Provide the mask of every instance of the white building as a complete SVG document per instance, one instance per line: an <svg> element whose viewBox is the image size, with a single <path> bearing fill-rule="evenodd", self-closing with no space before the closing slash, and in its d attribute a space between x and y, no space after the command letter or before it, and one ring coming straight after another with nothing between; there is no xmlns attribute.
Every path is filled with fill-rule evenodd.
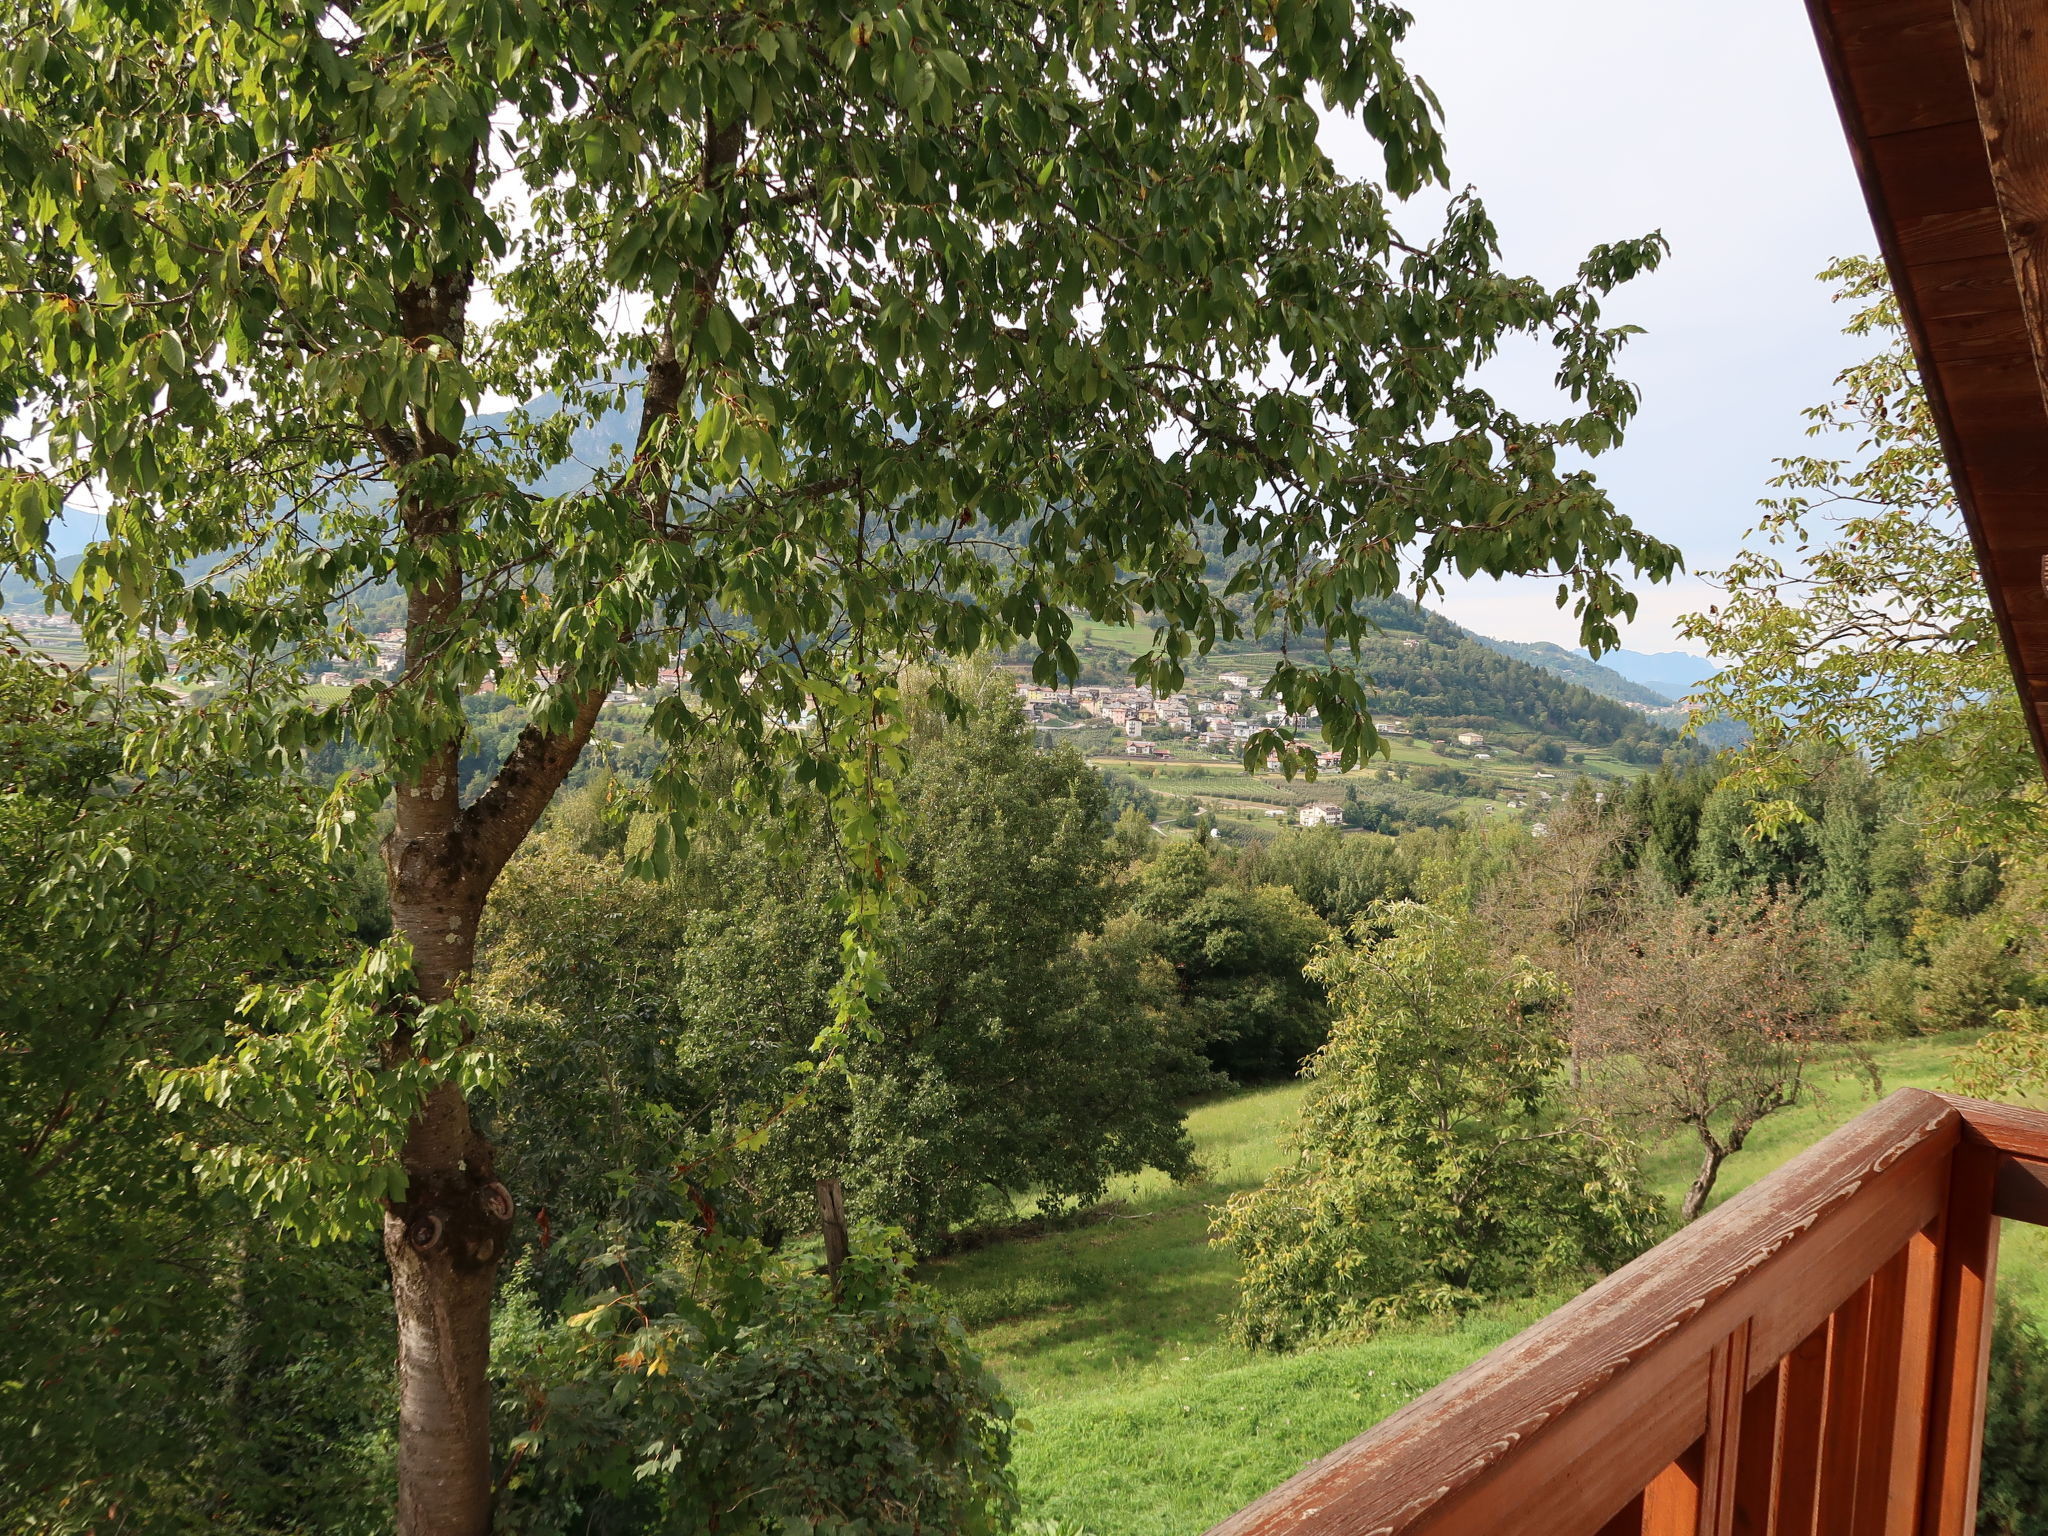
<svg viewBox="0 0 2048 1536"><path fill-rule="evenodd" d="M1342 806L1326 803L1318 803L1302 806L1297 813L1298 823L1304 827L1327 826L1341 826L1343 822Z"/></svg>

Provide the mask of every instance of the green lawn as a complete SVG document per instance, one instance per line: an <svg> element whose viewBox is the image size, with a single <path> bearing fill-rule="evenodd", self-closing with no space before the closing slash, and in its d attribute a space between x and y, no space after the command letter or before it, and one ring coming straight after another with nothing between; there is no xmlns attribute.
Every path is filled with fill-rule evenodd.
<svg viewBox="0 0 2048 1536"><path fill-rule="evenodd" d="M1029 1518L1051 1519L1104 1536L1192 1536L1520 1330L1565 1299L1560 1294L1489 1307L1453 1326L1391 1331L1369 1341L1279 1357L1249 1353L1224 1340L1221 1320L1232 1301L1235 1271L1229 1254L1206 1241L1210 1209L1234 1191L1255 1186L1277 1162L1302 1089L1288 1084L1202 1103L1188 1117L1203 1167L1199 1182L1176 1186L1155 1173L1121 1183L1108 1219L1078 1229L1001 1244L932 1264L929 1271L1018 1405L1017 1468ZM1868 1087L1850 1075L1827 1075L1820 1100L1770 1120L1724 1170L1716 1199L1735 1193L1873 1102ZM1965 1036L1885 1044L1876 1052L1884 1088L1944 1086L1949 1060ZM2048 1273L2042 1228L2008 1228L2002 1250L2002 1284L2025 1300L2040 1299ZM1651 1171L1674 1205L1695 1168L1689 1149L1676 1144L1655 1154Z"/></svg>

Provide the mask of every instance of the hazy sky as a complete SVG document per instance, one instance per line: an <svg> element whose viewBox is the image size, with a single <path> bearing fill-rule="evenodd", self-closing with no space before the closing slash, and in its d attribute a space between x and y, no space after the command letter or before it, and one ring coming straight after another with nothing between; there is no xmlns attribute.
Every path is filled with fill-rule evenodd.
<svg viewBox="0 0 2048 1536"><path fill-rule="evenodd" d="M1826 397L1834 373L1856 353L1838 329L1843 315L1814 276L1833 257L1876 248L1802 5L1787 0L1408 0L1418 20L1404 55L1442 99L1454 181L1477 188L1500 229L1507 262L1547 281L1565 278L1591 245L1662 228L1673 249L1662 270L1623 289L1608 313L1647 329L1625 349L1621 370L1641 387L1644 403L1624 447L1597 460L1596 469L1624 512L1682 549L1693 572L1721 565L1751 524L1775 457L1800 447L1800 409ZM1553 606L1554 582L1465 585L1438 605L1465 626L1499 637L1576 644L1576 626ZM1712 595L1694 576L1648 590L1624 644L1643 651L1672 647L1671 618ZM1377 173L1367 140L1349 125L1333 126L1332 146L1349 171ZM1550 368L1538 353L1503 366L1504 376L1546 379Z"/></svg>

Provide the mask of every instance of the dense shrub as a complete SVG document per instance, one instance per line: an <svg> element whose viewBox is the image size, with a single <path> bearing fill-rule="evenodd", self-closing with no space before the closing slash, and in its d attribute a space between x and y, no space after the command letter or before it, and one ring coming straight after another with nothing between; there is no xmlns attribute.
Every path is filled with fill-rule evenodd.
<svg viewBox="0 0 2048 1536"><path fill-rule="evenodd" d="M1908 1035L1919 1033L1924 1026L1921 1004L1922 968L1904 957L1881 957L1873 961L1849 991L1847 1024L1860 1032Z"/></svg>
<svg viewBox="0 0 2048 1536"><path fill-rule="evenodd" d="M499 1316L494 1346L501 1418L512 1450L495 1527L506 1536L661 1532L668 1536L983 1536L1005 1528L1016 1504L1008 1467L1010 1415L997 1386L925 1289L909 1281L905 1255L885 1247L856 1252L843 1264L837 1288L821 1271L746 1239L686 1232L658 1249L607 1253L594 1270L614 1282L565 1318L550 1313L518 1274Z"/></svg>
<svg viewBox="0 0 2048 1536"><path fill-rule="evenodd" d="M162 771L143 778L122 771L125 754L175 716L163 695L102 686L0 648L0 1318L0 1529L16 1532L223 1530L370 1531L388 1527L389 1312L374 1242L309 1249L260 1219L231 1190L202 1188L187 1157L197 1142L247 1149L266 1134L261 1106L237 1103L233 1116L152 1088L152 1077L207 1059L250 984L288 982L347 953L357 920L353 867L322 862L311 836L311 795L301 787L227 761L193 762L166 747Z"/></svg>
<svg viewBox="0 0 2048 1536"><path fill-rule="evenodd" d="M1977 1526L1978 1536L2048 1536L2048 1341L2035 1321L2001 1298L1993 1334Z"/></svg>
<svg viewBox="0 0 2048 1536"><path fill-rule="evenodd" d="M1334 1016L1329 1042L1310 1064L1311 1083L1294 1140L1294 1158L1261 1189L1234 1196L1216 1223L1217 1235L1236 1250L1244 1271L1232 1331L1248 1345L1283 1348L1402 1315L1459 1310L1491 1295L1515 1294L1615 1265L1648 1241L1660 1210L1637 1176L1631 1147L1565 1110L1552 1096L1564 1055L1548 977L1493 966L1481 926L1468 916L1406 902L1387 905L1359 925L1355 945L1328 948L1313 968L1330 990Z"/></svg>
<svg viewBox="0 0 2048 1536"><path fill-rule="evenodd" d="M2030 979L2014 951L2011 933L1995 914L1984 914L1951 924L1932 949L1923 977L1921 1011L1927 1027L1938 1031L1987 1028L1998 1014L2026 1003Z"/></svg>

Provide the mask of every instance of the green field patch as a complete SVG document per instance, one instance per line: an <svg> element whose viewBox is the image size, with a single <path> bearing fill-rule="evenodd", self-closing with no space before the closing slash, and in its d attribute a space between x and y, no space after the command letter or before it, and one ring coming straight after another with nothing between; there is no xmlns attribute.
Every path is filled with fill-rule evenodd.
<svg viewBox="0 0 2048 1536"><path fill-rule="evenodd" d="M1187 1119L1202 1171L1194 1181L1177 1184L1154 1172L1116 1182L1110 1206L1088 1225L999 1243L925 1267L1019 1407L1016 1463L1027 1517L1062 1521L1101 1536L1192 1536L1536 1321L1568 1297L1562 1294L1498 1302L1453 1323L1388 1329L1370 1339L1280 1356L1247 1351L1228 1341L1223 1320L1235 1299L1236 1259L1207 1239L1211 1214L1232 1192L1256 1186L1280 1161L1305 1085L1292 1083L1231 1094L1197 1105ZM1764 1122L1724 1168L1713 1203L1731 1197L1875 1103L1873 1090L1846 1053L1817 1072L1813 1099ZM1973 1037L1954 1034L1880 1043L1870 1052L1886 1093L1903 1086L1946 1088L1953 1056ZM2000 1285L2036 1311L2048 1311L2048 1230L2010 1226L2002 1244ZM1646 1171L1674 1209L1698 1162L1691 1144L1675 1138L1650 1152Z"/></svg>

